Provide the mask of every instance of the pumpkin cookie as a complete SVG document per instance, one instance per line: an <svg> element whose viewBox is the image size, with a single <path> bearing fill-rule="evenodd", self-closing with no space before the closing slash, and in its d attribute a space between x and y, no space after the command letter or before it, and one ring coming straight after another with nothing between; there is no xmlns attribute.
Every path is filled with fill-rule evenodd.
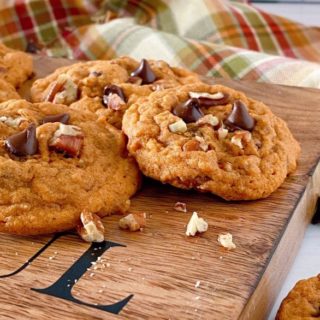
<svg viewBox="0 0 320 320"><path fill-rule="evenodd" d="M95 113L100 117L119 128L121 128L122 117L126 109L139 98L148 95L153 92L178 86L182 84L197 82L199 77L195 74L180 68L171 67L164 61L147 60L143 59L140 63L129 57L122 57L112 60L84 62L79 63L69 66L60 68L46 78L37 80L33 85L31 91L31 95L34 102L49 101L49 102L66 104L75 109L84 109Z"/></svg>
<svg viewBox="0 0 320 320"><path fill-rule="evenodd" d="M33 72L33 68L32 57L29 55L27 53L11 49L0 43L0 78L8 82L14 86L14 87L18 87L24 82L31 76Z"/></svg>
<svg viewBox="0 0 320 320"><path fill-rule="evenodd" d="M1 79L0 80L0 103L6 101L10 99L18 99L20 98L14 87L12 85Z"/></svg>
<svg viewBox="0 0 320 320"><path fill-rule="evenodd" d="M266 197L280 186L288 174L295 170L297 158L300 151L299 145L293 137L284 121L275 116L263 103L247 98L244 94L223 86L198 83L154 93L132 105L126 112L123 119L123 129L129 139L128 144L129 151L136 159L140 168L145 175L180 188L187 189L193 188L203 192L210 192L228 200L246 200L262 198Z"/></svg>
<svg viewBox="0 0 320 320"><path fill-rule="evenodd" d="M139 184L139 174L135 161L125 155L125 140L123 134L111 125L97 123L96 118L93 114L73 110L63 105L48 103L32 104L24 100L10 100L0 105L0 232L30 235L56 232L74 228L80 221L80 214L84 212L95 213L101 217L108 214L126 211L130 203L129 199L135 192Z"/></svg>
<svg viewBox="0 0 320 320"><path fill-rule="evenodd" d="M301 320L299 319L309 320L320 319L320 273L318 276L314 277L304 280L299 281L295 286L289 293L287 297L283 300L276 316L276 320Z"/></svg>

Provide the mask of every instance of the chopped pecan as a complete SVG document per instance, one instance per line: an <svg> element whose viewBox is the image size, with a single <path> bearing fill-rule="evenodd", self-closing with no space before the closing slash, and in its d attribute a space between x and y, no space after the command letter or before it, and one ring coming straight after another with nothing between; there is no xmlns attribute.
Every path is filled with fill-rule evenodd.
<svg viewBox="0 0 320 320"><path fill-rule="evenodd" d="M115 94L116 93L113 93L109 94L106 100L107 100L107 104L108 108L112 109L113 110L117 111L121 109L121 107L125 106L126 104L119 95Z"/></svg>
<svg viewBox="0 0 320 320"><path fill-rule="evenodd" d="M181 119L169 125L169 130L174 133L185 133L187 130L187 126L185 122Z"/></svg>
<svg viewBox="0 0 320 320"><path fill-rule="evenodd" d="M45 101L52 102L58 104L65 104L69 105L70 104L76 100L78 95L78 88L76 84L75 84L70 76L66 74L61 74L56 81L51 84L48 89Z"/></svg>
<svg viewBox="0 0 320 320"><path fill-rule="evenodd" d="M103 242L104 240L104 227L102 222L100 218L95 214L85 210L81 213L80 217L81 223L76 228L77 231L80 236L84 241L89 242Z"/></svg>
<svg viewBox="0 0 320 320"><path fill-rule="evenodd" d="M50 141L49 146L55 150L63 153L69 156L74 157L78 157L80 153L83 143L84 137L82 133L80 128L75 126L69 125L65 125L60 122L58 130L54 134L53 138Z"/></svg>
<svg viewBox="0 0 320 320"><path fill-rule="evenodd" d="M232 234L228 233L224 234L219 234L218 237L218 241L220 244L222 246L228 249L228 250L235 249L236 247L235 243L234 245Z"/></svg>
<svg viewBox="0 0 320 320"><path fill-rule="evenodd" d="M217 133L218 131L218 136L219 140L222 140L226 138L228 134L228 129L224 128L222 126L218 129Z"/></svg>
<svg viewBox="0 0 320 320"><path fill-rule="evenodd" d="M199 218L197 212L193 212L193 213L188 223L186 233L187 236L195 236L197 232L200 233L206 232L208 228L208 224L203 218Z"/></svg>
<svg viewBox="0 0 320 320"><path fill-rule="evenodd" d="M27 120L24 117L20 116L14 118L12 117L4 116L0 116L0 122L2 122L7 125L15 128L19 127L20 123Z"/></svg>
<svg viewBox="0 0 320 320"><path fill-rule="evenodd" d="M122 229L132 231L136 231L140 230L146 226L146 213L136 213L132 214L129 214L119 220L119 227Z"/></svg>
<svg viewBox="0 0 320 320"><path fill-rule="evenodd" d="M219 119L216 117L210 114L208 114L204 116L197 120L197 124L200 125L211 125L213 127L217 126L219 123Z"/></svg>
<svg viewBox="0 0 320 320"><path fill-rule="evenodd" d="M231 143L232 143L237 146L241 149L245 148L244 147L244 143L248 143L251 139L251 133L247 131L236 131L232 138L231 139Z"/></svg>

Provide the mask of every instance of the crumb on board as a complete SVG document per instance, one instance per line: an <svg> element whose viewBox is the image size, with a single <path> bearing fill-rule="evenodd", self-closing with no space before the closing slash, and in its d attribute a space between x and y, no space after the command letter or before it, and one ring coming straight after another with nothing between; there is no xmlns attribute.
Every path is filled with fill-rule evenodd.
<svg viewBox="0 0 320 320"><path fill-rule="evenodd" d="M218 241L220 245L228 249L228 250L235 249L236 247L235 243L233 242L233 238L232 234L228 233L224 233L226 234L219 234L218 237Z"/></svg>
<svg viewBox="0 0 320 320"><path fill-rule="evenodd" d="M187 211L187 207L186 203L180 202L176 202L174 206L174 210L179 212L183 212L186 213Z"/></svg>

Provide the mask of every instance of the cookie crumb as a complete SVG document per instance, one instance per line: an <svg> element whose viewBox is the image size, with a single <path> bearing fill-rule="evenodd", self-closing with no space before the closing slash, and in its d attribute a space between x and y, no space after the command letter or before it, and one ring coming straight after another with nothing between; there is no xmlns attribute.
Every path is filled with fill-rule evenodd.
<svg viewBox="0 0 320 320"><path fill-rule="evenodd" d="M146 225L146 213L135 213L133 214L129 214L119 220L119 225L120 229L127 230L134 232L135 231L142 230Z"/></svg>
<svg viewBox="0 0 320 320"><path fill-rule="evenodd" d="M202 233L208 230L208 224L203 218L199 218L197 212L193 212L193 213L188 223L186 233L187 236L195 236L195 235L197 232Z"/></svg>
<svg viewBox="0 0 320 320"><path fill-rule="evenodd" d="M218 241L220 244L222 246L228 249L229 250L237 248L233 241L233 237L232 234L228 233L224 234L219 234L218 237ZM221 258L222 260L222 257Z"/></svg>
<svg viewBox="0 0 320 320"><path fill-rule="evenodd" d="M181 212L187 213L185 212L187 212L187 208L186 203L180 202L176 202L174 206L174 210Z"/></svg>

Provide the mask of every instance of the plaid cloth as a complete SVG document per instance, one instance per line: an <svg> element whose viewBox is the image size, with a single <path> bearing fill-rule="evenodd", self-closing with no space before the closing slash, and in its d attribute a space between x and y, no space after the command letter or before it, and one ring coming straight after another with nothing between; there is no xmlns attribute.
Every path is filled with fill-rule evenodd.
<svg viewBox="0 0 320 320"><path fill-rule="evenodd" d="M9 46L24 50L31 41L42 48L41 54L79 59L107 59L122 55L130 55L138 59L145 58L163 59L174 65L186 67L203 75L278 83L279 84L315 87L320 87L320 27L307 27L284 18L266 13L243 1L211 0L41 0L5 0L0 2L0 40Z"/></svg>

